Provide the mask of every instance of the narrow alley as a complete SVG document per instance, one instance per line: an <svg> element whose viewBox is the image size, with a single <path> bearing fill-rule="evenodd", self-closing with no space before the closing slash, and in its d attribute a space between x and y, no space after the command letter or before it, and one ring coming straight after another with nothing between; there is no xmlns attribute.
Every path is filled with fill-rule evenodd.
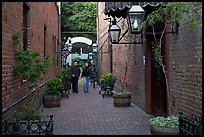
<svg viewBox="0 0 204 137"><path fill-rule="evenodd" d="M113 98L110 96L106 96L103 99L101 94L99 94L100 87L98 85L94 89L90 84L89 86L90 90L89 93L83 93L82 88L82 82L79 85L79 92L78 94L70 92L69 98L62 97L60 107L56 108L46 108L42 107L41 109L43 110L42 114L49 114L47 115L54 114L54 125L53 134L56 135L146 135L150 134L148 119L152 116L145 114L145 112L132 103L130 107L125 108L123 107L113 107Z"/></svg>

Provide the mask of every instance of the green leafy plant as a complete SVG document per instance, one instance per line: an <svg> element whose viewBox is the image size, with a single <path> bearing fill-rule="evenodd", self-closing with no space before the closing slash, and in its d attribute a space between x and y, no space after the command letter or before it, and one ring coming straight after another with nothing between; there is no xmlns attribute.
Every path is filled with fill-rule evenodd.
<svg viewBox="0 0 204 137"><path fill-rule="evenodd" d="M148 28L149 27L151 27L153 32L154 42L152 42L154 54L155 56L155 60L162 68L162 70L164 74L166 85L167 94L167 98L169 98L169 102L171 102L171 97L169 89L168 80L166 74L165 62L163 58L162 53L163 39L164 38L168 23L169 24L179 24L181 20L185 17L188 17L188 25L192 27L196 25L198 19L198 15L196 7L191 4L183 2L171 2L173 3L169 3L165 6L164 7L162 2L161 5L158 9L157 9L148 15L146 19L142 22L141 27L144 30ZM155 30L156 26L159 23L163 23L164 25L164 27L161 34L156 36Z"/></svg>
<svg viewBox="0 0 204 137"><path fill-rule="evenodd" d="M22 45L22 41L20 37L23 32L23 29L18 30L20 31L16 31L13 33L13 37L12 35L14 45Z"/></svg>
<svg viewBox="0 0 204 137"><path fill-rule="evenodd" d="M100 76L100 81L105 84L108 84L109 79L112 77L112 73L108 72Z"/></svg>
<svg viewBox="0 0 204 137"><path fill-rule="evenodd" d="M62 68L60 74L60 79L61 79L63 84L65 84L66 80L70 81L71 83L71 80L72 76L71 78L72 75L69 69L67 68Z"/></svg>
<svg viewBox="0 0 204 137"><path fill-rule="evenodd" d="M19 109L21 110L17 113L16 114L16 119L19 120L40 120L41 119L37 109L33 108L31 104L25 104Z"/></svg>
<svg viewBox="0 0 204 137"><path fill-rule="evenodd" d="M163 117L160 116L156 117L150 118L149 123L150 121L150 124L155 126L162 127L178 127L179 125L179 117L177 116L173 116Z"/></svg>
<svg viewBox="0 0 204 137"><path fill-rule="evenodd" d="M47 79L46 86L44 94L47 95L60 95L60 94L62 87L62 83L60 79L61 78L55 77L51 77L48 81Z"/></svg>
<svg viewBox="0 0 204 137"><path fill-rule="evenodd" d="M128 92L123 92L125 91L121 92L112 91L113 94L118 95L130 95L132 93Z"/></svg>
<svg viewBox="0 0 204 137"><path fill-rule="evenodd" d="M24 29L21 28L19 31L15 31L12 36L14 44L15 45L17 46L16 53L17 64L14 65L13 68L14 75L19 76L24 80L26 80L28 81L30 85L28 86L32 87L36 86L36 82L41 75L41 74L45 72L45 70L51 66L53 63L54 65L56 61L52 58L48 56L43 59L44 60L40 59L40 57L41 53L38 51L33 51L25 50L20 47L22 45L22 41L20 38L20 37L22 34Z"/></svg>
<svg viewBox="0 0 204 137"><path fill-rule="evenodd" d="M38 51L29 51L21 49L16 51L16 58L18 62L18 64L15 64L13 67L14 75L19 75L23 80L27 80L31 85L31 86L35 86L35 83L39 78L43 72L53 64L55 63L55 60L52 58L48 56L42 60L40 58L40 52Z"/></svg>

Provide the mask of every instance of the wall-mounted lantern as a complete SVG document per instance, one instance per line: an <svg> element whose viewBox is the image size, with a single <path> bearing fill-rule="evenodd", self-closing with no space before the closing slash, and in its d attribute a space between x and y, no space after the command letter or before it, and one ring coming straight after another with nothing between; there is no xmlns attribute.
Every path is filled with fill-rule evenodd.
<svg viewBox="0 0 204 137"><path fill-rule="evenodd" d="M116 20L114 17L112 20L112 24L108 31L109 31L110 35L111 42L114 44L114 43L118 43L119 41L121 31L120 27L116 24Z"/></svg>
<svg viewBox="0 0 204 137"><path fill-rule="evenodd" d="M145 16L145 12L141 6L139 5L132 5L131 9L127 12L127 20L129 28L129 30L132 34L133 33L141 34L141 30L140 26L143 21Z"/></svg>
<svg viewBox="0 0 204 137"><path fill-rule="evenodd" d="M145 13L145 12L141 6L139 5L132 5L132 7L130 9L127 13L127 18L128 28L122 36L120 37L121 30L119 26L116 24L116 20L115 17L113 17L112 22L112 24L108 31L109 31L110 35L110 39L112 44L139 44L143 43L141 41L132 43L119 43L120 41L123 37L128 31L129 29L130 33L141 34L141 30L140 26L144 19Z"/></svg>

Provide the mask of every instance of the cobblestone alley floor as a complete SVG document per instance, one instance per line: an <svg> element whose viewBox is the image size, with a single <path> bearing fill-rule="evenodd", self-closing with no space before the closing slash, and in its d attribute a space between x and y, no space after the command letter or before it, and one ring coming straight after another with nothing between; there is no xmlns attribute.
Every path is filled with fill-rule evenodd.
<svg viewBox="0 0 204 137"><path fill-rule="evenodd" d="M102 98L102 95L98 92L100 88L98 85L95 89L89 86L89 93L83 93L82 88L82 82L79 85L79 93L77 94L70 92L69 98L63 97L61 100L61 106L57 108L46 108L42 107L42 114L54 114L54 135L150 135L150 131L148 121L151 115L148 115L142 110L135 105L131 103L131 107L123 108L113 106L113 99L109 96L105 96L105 98Z"/></svg>

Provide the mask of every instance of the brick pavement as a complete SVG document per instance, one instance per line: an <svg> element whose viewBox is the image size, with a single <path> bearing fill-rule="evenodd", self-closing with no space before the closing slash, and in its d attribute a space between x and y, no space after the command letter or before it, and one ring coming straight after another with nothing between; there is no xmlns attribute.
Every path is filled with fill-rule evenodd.
<svg viewBox="0 0 204 137"><path fill-rule="evenodd" d="M71 92L69 98L63 97L61 100L61 106L58 108L46 108L42 107L41 109L43 110L42 114L54 114L54 135L149 135L150 131L148 121L151 116L146 114L145 112L132 103L130 107L125 108L115 107L113 105L113 99L109 96L105 96L105 98L102 98L102 95L97 92L101 89L97 85L95 89L89 86L89 93L83 93L82 88L82 84L79 84L79 88L80 92L77 94Z"/></svg>

